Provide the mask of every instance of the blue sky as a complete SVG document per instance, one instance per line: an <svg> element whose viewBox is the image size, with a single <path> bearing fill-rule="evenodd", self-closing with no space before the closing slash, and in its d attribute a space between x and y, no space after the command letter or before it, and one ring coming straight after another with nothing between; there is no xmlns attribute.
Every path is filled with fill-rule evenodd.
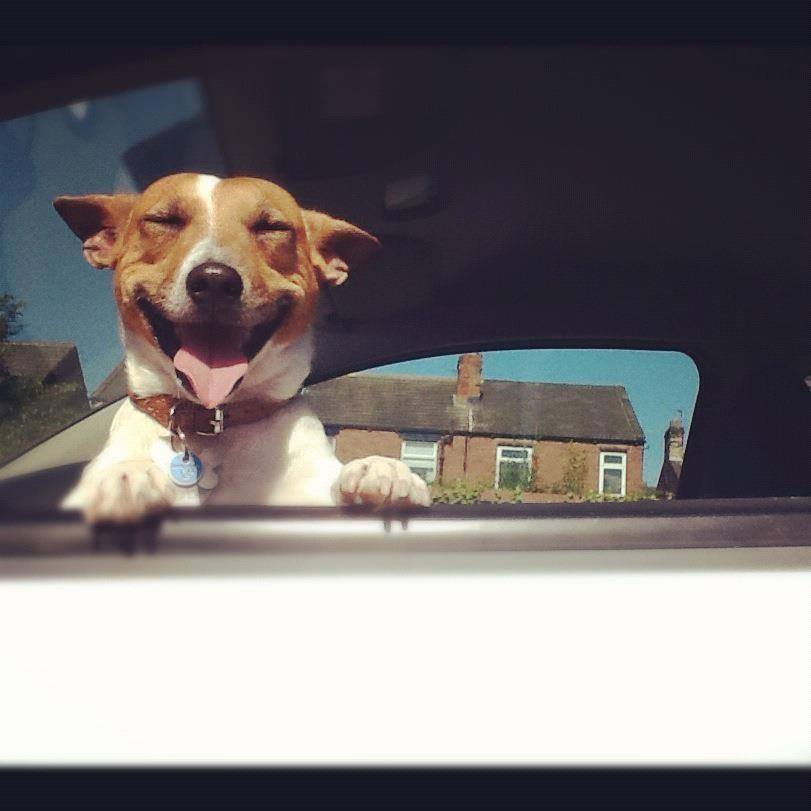
<svg viewBox="0 0 811 811"><path fill-rule="evenodd" d="M698 372L692 360L682 353L642 350L547 349L543 350L515 350L484 353L483 377L492 379L624 386L647 439L643 474L647 484L656 484L663 459L663 436L670 420L681 410L687 431L692 418L699 382ZM422 374L455 377L458 354L405 362L381 367L374 371L391 374Z"/></svg>

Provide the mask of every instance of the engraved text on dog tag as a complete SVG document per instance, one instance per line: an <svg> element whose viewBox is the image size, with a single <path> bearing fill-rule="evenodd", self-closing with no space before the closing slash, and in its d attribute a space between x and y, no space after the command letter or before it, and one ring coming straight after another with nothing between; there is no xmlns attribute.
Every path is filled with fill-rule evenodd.
<svg viewBox="0 0 811 811"><path fill-rule="evenodd" d="M197 484L203 474L203 465L201 461L195 454L190 451L176 453L171 460L168 468L169 476L174 483L182 487L190 487Z"/></svg>

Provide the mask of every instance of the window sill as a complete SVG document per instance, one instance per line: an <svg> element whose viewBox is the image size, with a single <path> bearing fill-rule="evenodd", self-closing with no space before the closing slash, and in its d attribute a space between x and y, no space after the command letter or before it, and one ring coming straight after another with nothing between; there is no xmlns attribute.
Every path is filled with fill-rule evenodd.
<svg viewBox="0 0 811 811"><path fill-rule="evenodd" d="M253 555L386 553L398 555L473 552L539 552L569 550L617 550L811 546L811 498L744 499L585 504L509 504L441 505L406 512L376 513L364 508L213 508L173 510L163 521L129 530L111 529L94 534L78 515L57 511L6 516L0 523L0 558L70 557L135 551L161 555L249 554Z"/></svg>

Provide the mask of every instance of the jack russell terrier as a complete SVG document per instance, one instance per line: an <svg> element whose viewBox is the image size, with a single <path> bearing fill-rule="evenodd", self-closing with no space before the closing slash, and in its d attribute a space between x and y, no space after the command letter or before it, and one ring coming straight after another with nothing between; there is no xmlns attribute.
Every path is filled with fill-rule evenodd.
<svg viewBox="0 0 811 811"><path fill-rule="evenodd" d="M129 523L179 504L329 505L356 503L428 506L431 502L426 484L399 460L373 456L342 465L336 458L319 420L297 395L311 368L312 326L320 284L342 284L350 270L380 247L376 239L353 225L319 212L301 209L290 194L267 180L241 177L224 179L199 174L177 174L158 180L140 194L94 195L56 198L54 207L83 245L83 255L94 268L112 268L130 395L115 416L106 446L85 469L77 486L63 501L63 507L80 509L91 523Z"/></svg>

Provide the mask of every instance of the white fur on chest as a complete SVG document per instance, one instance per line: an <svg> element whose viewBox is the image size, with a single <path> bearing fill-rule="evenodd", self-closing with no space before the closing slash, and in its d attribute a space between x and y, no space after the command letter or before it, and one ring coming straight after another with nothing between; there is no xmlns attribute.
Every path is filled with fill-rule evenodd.
<svg viewBox="0 0 811 811"><path fill-rule="evenodd" d="M219 437L202 440L201 447L216 446L222 461L218 469L219 483L208 495L206 503L212 504L329 505L334 504L330 489L341 471L341 464L335 457L320 422L307 406L298 401L293 401L265 420L229 428Z"/></svg>
<svg viewBox="0 0 811 811"><path fill-rule="evenodd" d="M220 460L216 469L218 484L211 490L200 489L199 503L226 505L301 505L328 506L334 504L331 488L340 474L341 464L335 457L320 421L303 402L295 399L264 420L228 428L218 437L191 436L187 439L189 448L203 458L214 456ZM88 467L86 474L104 476L104 471L124 462L141 460L146 464L152 457L152 447L157 440L170 436L167 429L126 400L114 419L107 445ZM189 489L170 484L168 469L165 473L176 506L198 503L198 499L190 497ZM84 494L81 485L67 500L66 506L81 506Z"/></svg>

